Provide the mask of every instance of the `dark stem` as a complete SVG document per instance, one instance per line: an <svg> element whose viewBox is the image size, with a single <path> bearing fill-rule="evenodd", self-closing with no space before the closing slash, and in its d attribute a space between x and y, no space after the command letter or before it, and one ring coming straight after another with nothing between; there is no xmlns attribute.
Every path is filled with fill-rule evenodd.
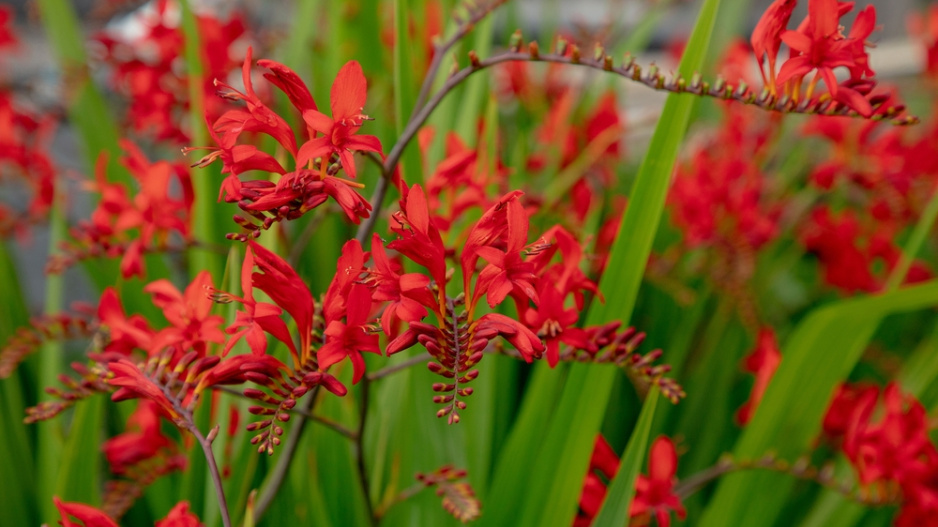
<svg viewBox="0 0 938 527"><path fill-rule="evenodd" d="M370 383L369 379L366 377L361 379L360 404L360 419L355 442L354 441L353 453L356 459L356 465L363 496L370 525L376 525L377 521L371 499L369 481L367 471L365 465L363 443L364 439L364 431L367 419L367 415Z"/></svg>
<svg viewBox="0 0 938 527"><path fill-rule="evenodd" d="M202 435L195 423L193 416L193 408L198 400L198 396L193 397L188 407L184 406L181 402L191 386L184 382L176 395L174 394L171 386L161 383L157 383L164 395L171 403L175 411L180 417L176 422L195 437L201 446L206 459L218 502L224 527L231 527L231 521L220 473L212 449L212 443L217 435L219 428L217 426L211 430L208 437ZM160 374L159 370L153 378L158 378Z"/></svg>
<svg viewBox="0 0 938 527"><path fill-rule="evenodd" d="M476 24L507 0L496 0L470 14L469 18L457 27L456 31L449 39L438 45L434 46L434 54L423 81L407 124L396 144L392 147L393 161L388 158L381 164L382 176L376 186L375 191L370 201L372 208L371 214L360 226L356 235L356 240L363 244L373 231L381 210L387 193L389 181L404 149L425 121L429 113L422 112L424 104L435 81L446 54L462 39L469 33ZM437 107L440 101L434 96L435 102L431 101L433 107ZM373 160L379 159L372 153L369 158Z"/></svg>
<svg viewBox="0 0 938 527"><path fill-rule="evenodd" d="M194 435L199 442L206 458L218 501L224 527L231 527L231 521L226 500L219 470L212 449L212 441L201 434L201 432L191 423L186 424L191 426L187 429ZM216 426L209 435L213 438L217 435L218 427Z"/></svg>
<svg viewBox="0 0 938 527"><path fill-rule="evenodd" d="M857 489L851 482L835 480L833 467L829 467L819 470L808 464L806 457L792 464L769 455L761 459L737 461L730 459L722 459L715 465L679 481L672 491L682 501L714 480L728 473L746 470L767 470L788 475L795 478L812 481L852 501L869 506L883 506L895 503L900 496L889 494L888 489L881 494L874 494L864 487Z"/></svg>
<svg viewBox="0 0 938 527"><path fill-rule="evenodd" d="M257 499L254 511L254 521L257 522L272 502L284 481L304 430L309 420L303 419L290 428L287 438L282 447L276 464L267 482L263 487ZM319 390L317 385L307 396L302 399L300 405L294 409L300 414L310 414Z"/></svg>

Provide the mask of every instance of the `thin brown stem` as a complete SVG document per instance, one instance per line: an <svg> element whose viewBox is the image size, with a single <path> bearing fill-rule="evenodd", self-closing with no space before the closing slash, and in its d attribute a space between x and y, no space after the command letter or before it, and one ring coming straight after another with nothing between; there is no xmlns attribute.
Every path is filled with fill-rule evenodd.
<svg viewBox="0 0 938 527"><path fill-rule="evenodd" d="M212 479L216 494L224 527L232 527L230 516L218 466L212 450L212 441L217 433L218 429L217 425L209 434L210 438L203 436L199 430L190 422L191 427L187 428L196 438L200 444L207 461L210 475Z"/></svg>
<svg viewBox="0 0 938 527"><path fill-rule="evenodd" d="M166 398L170 401L179 417L176 421L180 426L192 434L196 438L200 445L207 462L210 475L215 489L221 516L224 527L231 527L231 521L220 473L212 448L212 443L217 435L219 429L217 425L210 432L208 437L204 436L195 424L192 407L185 406L182 402L183 398L188 391L188 385L184 382L179 396L173 395L172 387L161 383L156 383L160 388Z"/></svg>
<svg viewBox="0 0 938 527"><path fill-rule="evenodd" d="M434 47L434 54L423 81L407 124L396 144L392 148L393 160L385 159L383 164L375 154L369 152L368 159L377 160L381 166L382 176L378 182L370 202L372 206L371 214L360 226L356 234L356 240L363 244L373 231L383 205L389 185L388 184L405 146L411 141L415 133L425 121L429 113L423 112L425 102L432 88L445 57L451 49L471 31L479 22L508 0L495 0L474 10L457 28L454 34L448 39ZM440 103L435 96L431 102L434 109Z"/></svg>
<svg viewBox="0 0 938 527"><path fill-rule="evenodd" d="M832 466L819 470L809 464L806 458L799 460L792 464L769 455L760 459L737 461L727 458L722 459L715 465L681 480L674 488L674 493L682 501L711 482L726 474L746 470L767 470L785 474L799 479L813 481L830 490L838 493L851 501L870 506L882 506L895 503L898 497L891 494L888 489L881 489L882 493L873 493L870 488L862 487L858 489L850 482L835 480Z"/></svg>
<svg viewBox="0 0 938 527"><path fill-rule="evenodd" d="M502 63L513 62L542 62L580 66L608 72L660 91L689 94L723 100L731 100L773 112L858 117L857 113L844 105L823 97L803 101L797 103L786 97L777 97L764 90L758 95L752 92L744 83L735 87L718 78L714 83L702 81L697 75L689 81L679 76L668 79L654 64L645 70L632 59L620 66L614 66L612 57L604 55L596 59L583 58L576 54L570 56L554 53L540 53L535 44L530 51L505 51L483 60L473 57L470 65L452 74L432 97L422 106L416 106L413 114L383 163L383 178L378 184L371 202L373 208L371 216L361 224L356 237L360 242L368 238L373 229L387 191L387 182L400 160L406 147L446 95L474 73ZM894 125L906 125L919 123L919 118L912 116L901 116L902 109L891 107L871 118L875 120L891 120ZM430 70L428 76L436 73ZM882 108L874 106L877 111Z"/></svg>

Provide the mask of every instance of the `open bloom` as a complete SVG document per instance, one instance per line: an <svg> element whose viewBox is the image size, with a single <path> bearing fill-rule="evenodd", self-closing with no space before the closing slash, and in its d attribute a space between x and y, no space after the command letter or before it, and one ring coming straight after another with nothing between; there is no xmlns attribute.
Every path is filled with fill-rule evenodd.
<svg viewBox="0 0 938 527"><path fill-rule="evenodd" d="M675 511L682 520L686 517L686 511L680 502L680 498L673 492L676 481L677 457L673 443L666 437L662 436L656 439L651 446L649 464L649 476L639 474L635 484L636 495L630 507L630 516L640 522L641 525L646 525L649 518L653 513L659 526L666 527L670 525L670 511Z"/></svg>
<svg viewBox="0 0 938 527"><path fill-rule="evenodd" d="M350 61L341 68L333 84L331 92L331 102L332 118L328 117L315 109L309 109L303 112L303 119L310 128L325 135L308 141L301 147L297 157L297 166L303 166L312 159L322 157L327 159L333 154L338 155L343 168L351 178L355 178L356 172L352 154L352 150L382 153L382 148L379 140L375 136L355 134L364 122L370 118L361 113L366 102L367 88L366 81L360 65L357 61Z"/></svg>
<svg viewBox="0 0 938 527"><path fill-rule="evenodd" d="M796 4L794 0L776 0L765 13L754 30L751 41L768 90L773 94L778 92L787 96L796 103L802 100L812 100L820 80L825 84L830 98L866 117L872 116L873 108L867 97L875 83L866 51L867 39L875 27L875 8L868 6L857 15L853 26L847 35L842 34L839 19L853 9L853 3L842 3L835 0L809 0L807 18L794 30L784 30ZM782 41L790 48L791 54L776 73L776 59ZM838 82L834 74L836 68L846 68L850 76L846 82ZM764 57L768 57L768 75L764 67ZM808 86L803 89L804 80L808 80Z"/></svg>

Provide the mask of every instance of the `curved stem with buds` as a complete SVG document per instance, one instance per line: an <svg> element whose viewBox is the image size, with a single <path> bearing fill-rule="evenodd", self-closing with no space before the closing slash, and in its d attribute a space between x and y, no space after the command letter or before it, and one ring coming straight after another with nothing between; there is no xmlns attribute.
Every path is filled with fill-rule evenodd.
<svg viewBox="0 0 938 527"><path fill-rule="evenodd" d="M788 97L777 97L765 89L757 95L744 81L735 86L718 77L713 83L705 81L696 73L689 81L679 75L671 77L662 74L654 63L643 69L628 53L621 65L615 67L613 58L599 48L593 58L583 58L575 45L568 56L563 48L556 53L541 53L536 42L531 42L526 50L522 50L520 34L515 33L512 48L482 60L473 51L469 52L470 65L453 73L425 104L420 107L421 98L403 131L382 164L382 176L377 185L371 201L373 209L371 215L359 227L356 238L361 242L367 239L373 230L388 188L388 182L403 154L404 150L437 107L448 94L473 74L496 65L509 62L542 62L580 66L604 71L647 86L655 90L676 93L683 93L746 104L772 112L832 116L860 117L858 113L828 97L805 99L797 103ZM889 120L896 125L910 125L919 123L918 117L902 115L903 107L881 107L886 101L880 101L872 107L882 111L870 118L874 120ZM424 88L435 78L442 61L434 60L424 82Z"/></svg>

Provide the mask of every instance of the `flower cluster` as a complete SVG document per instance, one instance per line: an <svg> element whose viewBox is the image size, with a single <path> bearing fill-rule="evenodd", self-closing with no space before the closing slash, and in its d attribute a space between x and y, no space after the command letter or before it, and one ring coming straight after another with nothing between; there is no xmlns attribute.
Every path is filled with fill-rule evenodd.
<svg viewBox="0 0 938 527"><path fill-rule="evenodd" d="M875 28L875 7L868 6L859 12L853 26L846 36L838 20L853 9L853 3L842 3L835 0L809 0L808 15L796 30L786 30L797 0L775 0L763 15L752 34L751 42L767 88L771 94L790 98L793 102L812 101L820 80L826 85L828 98L853 110L865 117L871 116L873 112L870 95L876 83L866 50L869 45L867 39ZM791 49L791 56L776 69L778 55L783 42ZM839 83L834 73L836 68L847 68L850 78Z"/></svg>
<svg viewBox="0 0 938 527"><path fill-rule="evenodd" d="M222 173L229 174L221 186L220 199L236 204L260 224L239 216L234 219L250 234L236 234L229 237L245 240L256 236L276 222L295 219L331 198L336 201L352 222L368 217L371 206L355 189L364 185L335 175L341 170L353 180L357 173L353 152L371 152L384 156L380 142L375 136L357 134L358 130L369 117L362 113L366 100L367 84L360 65L354 61L345 64L338 73L331 91L331 117L320 112L308 88L297 74L282 64L268 60L258 61L258 65L268 70L264 78L285 93L306 124L299 142L287 121L264 104L254 89L251 78L252 52L249 48L242 69L244 93L217 79L218 95L226 99L243 102L246 108L227 111L209 125L216 147L192 147L185 150L207 149L211 151L193 166L205 166L220 158L223 164ZM271 136L294 161L292 170L286 169L276 157L251 145L237 142L243 133L259 133ZM266 173L262 179L242 180L242 175L253 170ZM280 174L276 182L269 180L269 174Z"/></svg>
<svg viewBox="0 0 938 527"><path fill-rule="evenodd" d="M135 132L151 135L158 141L189 142L189 133L184 125L190 104L188 91L190 80L180 67L185 45L183 32L180 22L180 6L173 0L158 0L152 8L136 16L131 29L102 31L96 39L105 49L104 61L113 69L112 82L116 90L128 96L129 106L126 113L127 123ZM213 79L226 77L239 63L231 57L240 54L239 43L249 38L243 18L234 12L225 22L207 13L197 13L195 18L200 40L200 50L204 67L201 86L206 113L216 119L224 110L220 100L210 96L214 93Z"/></svg>
<svg viewBox="0 0 938 527"><path fill-rule="evenodd" d="M30 197L25 208L12 203L0 203L0 236L9 236L12 232L24 237L27 233L25 226L44 220L53 204L55 193L55 169L49 149L56 122L52 115L43 115L26 107L10 89L0 85L0 183L7 189L4 179L11 178L26 188ZM11 8L4 4L0 9L0 52L7 53L18 45L17 36L8 26L12 16ZM6 190L8 196L20 196L19 192Z"/></svg>
<svg viewBox="0 0 938 527"><path fill-rule="evenodd" d="M138 276L143 278L146 272L143 254L171 249L170 242L174 235L180 239L181 245L191 243L191 213L194 196L192 184L185 166L164 161L150 162L134 144L125 140L120 143L127 154L120 161L137 182L137 190L123 183L109 181L106 171L108 158L103 154L97 163L95 183L91 187L101 198L90 219L70 229L71 240L62 243L61 254L53 256L48 265L48 272L57 273L79 261L100 257L121 258L120 270L123 277Z"/></svg>
<svg viewBox="0 0 938 527"><path fill-rule="evenodd" d="M673 492L677 481L677 456L673 442L665 436L660 436L652 443L649 456L649 475L638 474L635 484L635 495L629 509L630 525L641 526L649 525L653 516L660 527L669 527L671 520L671 511L676 512L679 518L685 519L686 513L679 496ZM606 496L607 488L605 481L612 481L619 469L619 458L601 435L596 440L579 504L579 510L574 522L574 527L586 527L592 524L594 518L598 513Z"/></svg>
<svg viewBox="0 0 938 527"><path fill-rule="evenodd" d="M882 128L876 123L864 123L856 127L840 119L813 120L807 129L808 133L822 138L832 146L828 159L813 168L809 177L813 184L827 192L838 206L836 210L828 201L816 204L800 227L800 240L806 248L817 255L826 282L845 292L874 291L879 290L900 259L901 250L896 240L910 222L922 214L928 198L934 193L938 163L927 152L938 136L938 126L931 122L915 135ZM930 277L931 273L923 261L914 261L903 281L907 283L919 282Z"/></svg>
<svg viewBox="0 0 938 527"><path fill-rule="evenodd" d="M118 525L110 515L103 511L94 507L80 503L64 502L55 496L54 502L61 518L60 524L64 527L118 527ZM164 518L155 522L153 527L198 527L202 524L196 515L189 510L190 505L185 500L176 504Z"/></svg>
<svg viewBox="0 0 938 527"><path fill-rule="evenodd" d="M825 434L839 445L853 465L863 486L875 485L888 495L898 494L901 498L901 510L895 521L895 526L904 527L929 524L938 512L938 452L929 436L929 422L925 407L911 395L903 394L895 383L891 383L881 391L877 386L844 384L836 392L825 417L823 425Z"/></svg>

